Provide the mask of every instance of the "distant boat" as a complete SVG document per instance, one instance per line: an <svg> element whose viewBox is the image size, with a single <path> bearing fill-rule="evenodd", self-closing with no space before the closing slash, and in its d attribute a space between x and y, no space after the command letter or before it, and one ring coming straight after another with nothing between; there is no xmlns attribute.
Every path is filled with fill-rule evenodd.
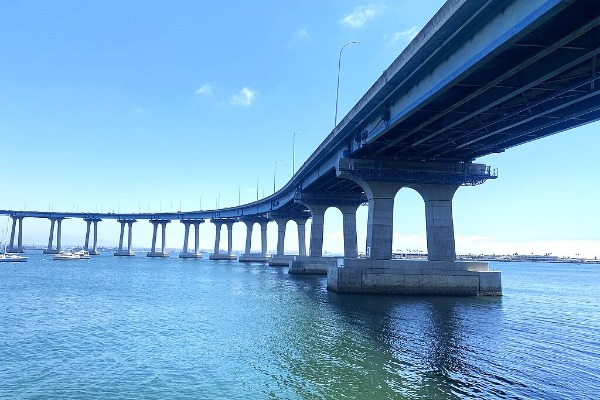
<svg viewBox="0 0 600 400"><path fill-rule="evenodd" d="M28 259L28 257L18 255L14 254L7 254L6 252L2 254L0 254L0 262L26 262Z"/></svg>
<svg viewBox="0 0 600 400"><path fill-rule="evenodd" d="M69 251L65 251L58 254L57 254L52 257L53 260L77 260L81 259L80 256Z"/></svg>
<svg viewBox="0 0 600 400"><path fill-rule="evenodd" d="M88 251L84 250L82 250L75 252L74 255L78 255L80 259L89 259L90 257L90 255Z"/></svg>

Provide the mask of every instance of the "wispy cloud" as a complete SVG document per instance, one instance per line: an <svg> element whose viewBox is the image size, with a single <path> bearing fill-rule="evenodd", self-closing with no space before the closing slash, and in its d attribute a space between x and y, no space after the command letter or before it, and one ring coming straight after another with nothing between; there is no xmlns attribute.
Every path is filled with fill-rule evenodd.
<svg viewBox="0 0 600 400"><path fill-rule="evenodd" d="M309 40L310 38L310 36L306 28L302 27L304 28L302 28L296 32L295 37L298 39L305 40Z"/></svg>
<svg viewBox="0 0 600 400"><path fill-rule="evenodd" d="M371 4L366 6L359 6L355 7L352 13L345 16L338 22L349 26L353 28L360 28L365 25L368 20L372 19L381 13L382 13L385 8L384 5Z"/></svg>
<svg viewBox="0 0 600 400"><path fill-rule="evenodd" d="M202 84L198 89L196 89L195 93L199 95L206 96L212 96L213 92L213 88L214 84L204 83L206 84Z"/></svg>
<svg viewBox="0 0 600 400"><path fill-rule="evenodd" d="M259 90L255 90L248 87L243 87L240 92L233 95L232 96L229 102L230 105L237 106L244 106L248 107L252 105L260 94Z"/></svg>
<svg viewBox="0 0 600 400"><path fill-rule="evenodd" d="M140 107L136 107L134 111L137 113L143 113L144 111L144 109Z"/></svg>
<svg viewBox="0 0 600 400"><path fill-rule="evenodd" d="M392 34L388 34L384 35L384 39L388 45L392 45L400 41L410 42L414 37L418 34L419 30L416 26L411 27L411 28L401 32L396 32Z"/></svg>

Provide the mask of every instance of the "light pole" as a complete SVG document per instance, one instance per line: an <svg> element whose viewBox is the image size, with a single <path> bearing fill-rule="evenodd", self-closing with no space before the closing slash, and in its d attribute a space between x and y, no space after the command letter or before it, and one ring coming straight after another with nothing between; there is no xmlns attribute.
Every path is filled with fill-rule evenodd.
<svg viewBox="0 0 600 400"><path fill-rule="evenodd" d="M293 134L293 163L292 167L293 171L292 172L292 177L295 173L295 136L297 132L305 130L304 128L299 128L301 129L297 129Z"/></svg>
<svg viewBox="0 0 600 400"><path fill-rule="evenodd" d="M244 185L239 185L238 190L238 206L242 205L241 204L241 187Z"/></svg>
<svg viewBox="0 0 600 400"><path fill-rule="evenodd" d="M339 92L340 72L341 66L341 62L342 52L346 46L350 45L351 44L360 44L360 42L358 41L351 41L349 42L348 42L340 49L338 63L337 84L336 93L336 97L335 116L335 120L334 129L337 124L338 104Z"/></svg>
<svg viewBox="0 0 600 400"><path fill-rule="evenodd" d="M257 198L257 202L259 199L259 182L260 176L263 174L259 174L257 180L256 192Z"/></svg>
<svg viewBox="0 0 600 400"><path fill-rule="evenodd" d="M282 160L276 160L274 164L274 168L273 185L273 194L275 194L276 186L276 168L278 163L284 161Z"/></svg>

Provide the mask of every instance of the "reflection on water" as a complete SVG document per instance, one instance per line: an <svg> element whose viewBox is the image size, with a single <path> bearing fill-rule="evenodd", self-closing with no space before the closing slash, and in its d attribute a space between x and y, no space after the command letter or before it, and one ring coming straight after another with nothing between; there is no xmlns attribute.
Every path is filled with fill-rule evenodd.
<svg viewBox="0 0 600 400"><path fill-rule="evenodd" d="M325 277L287 275L285 269L233 263L192 260L100 257L76 265L54 262L33 254L27 266L2 266L0 276L0 398L216 398L355 399L414 398L595 398L600 386L600 314L599 305L600 269L595 266L524 264L498 264L493 267L503 270L504 297L423 297L343 295L327 292Z"/></svg>

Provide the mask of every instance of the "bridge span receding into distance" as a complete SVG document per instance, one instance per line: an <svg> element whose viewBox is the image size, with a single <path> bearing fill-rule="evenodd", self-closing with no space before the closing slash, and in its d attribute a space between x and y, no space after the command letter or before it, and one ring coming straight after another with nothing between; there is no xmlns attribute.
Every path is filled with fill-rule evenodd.
<svg viewBox="0 0 600 400"><path fill-rule="evenodd" d="M116 219L122 224L118 255L131 255L131 225L138 220L148 220L155 224L151 254L163 256L165 228L169 221L178 220L186 225L183 254L187 254L188 236L191 224L195 226L197 255L198 225L207 219L216 224L214 259L231 259L231 233L234 222L245 222L247 227L246 251L239 261L266 261L266 223L274 219L278 225L277 257L297 272L328 271L328 289L340 292L369 293L456 294L501 294L500 272L488 270L486 263L456 261L452 201L458 187L478 185L498 176L491 167L474 162L477 158L492 154L600 119L600 85L597 85L600 47L600 2L593 0L496 0L483 1L451 0L446 2L420 32L308 158L285 186L272 195L248 204L222 209L172 213L105 214L91 213L64 213L4 210L0 212L13 218L10 250L22 249L22 218L48 218L51 222L48 251L60 249L60 222L66 218L82 218L89 222L85 240L87 248L92 223L96 232L99 219ZM402 186L416 190L424 200L428 261L392 260L393 198ZM344 259L322 258L324 212L329 207L338 207L343 213ZM367 239L365 257L358 258L355 215L358 205L368 203ZM301 254L292 260L284 253L285 222L297 220ZM261 226L262 252L257 255L250 254L252 228L257 223ZM221 225L228 226L228 253L219 253ZM311 217L310 247L307 255L304 243L304 223ZM156 251L157 226L162 226L163 251ZM125 225L129 227L127 251L123 247ZM55 222L58 228L56 249L52 243ZM19 228L18 245L14 243L17 224Z"/></svg>

